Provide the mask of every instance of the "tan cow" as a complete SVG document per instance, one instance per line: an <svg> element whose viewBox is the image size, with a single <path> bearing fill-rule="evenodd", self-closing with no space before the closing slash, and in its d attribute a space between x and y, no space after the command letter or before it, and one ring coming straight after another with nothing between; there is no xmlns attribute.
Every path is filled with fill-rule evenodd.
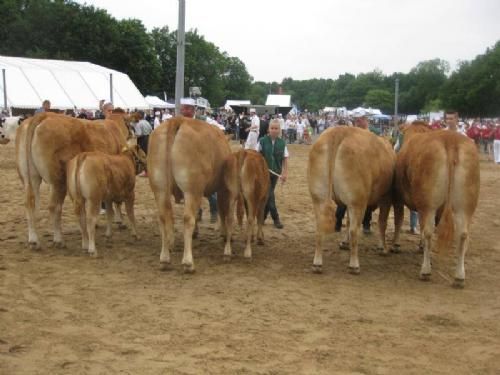
<svg viewBox="0 0 500 375"><path fill-rule="evenodd" d="M231 153L230 147L222 131L202 121L179 116L168 120L155 129L150 136L147 168L150 185L155 197L159 213L159 224L162 237L162 248L160 258L161 269L167 269L170 264L170 249L173 245L174 239L174 221L171 198L173 194L178 199L184 196L184 254L182 262L185 272L194 272L194 265L192 253L192 239L196 221L196 215L203 196L207 197L216 192L221 231L226 240L224 252L225 257L231 257L231 239L233 227L234 207L237 192L236 177L231 173L225 173L224 168L227 158Z"/></svg>
<svg viewBox="0 0 500 375"><path fill-rule="evenodd" d="M66 193L66 163L79 153L86 151L100 151L110 154L118 154L127 143L127 137L131 137L123 114L112 115L112 120L89 121L51 113L44 112L36 115L24 121L18 129L16 136L16 159L17 169L24 188L26 209L28 224L28 244L33 248L40 249L40 243L35 224L35 214L39 206L39 188L42 180L51 186L49 209L53 224L54 236L53 240L56 247L63 246L61 227L61 219L62 207Z"/></svg>
<svg viewBox="0 0 500 375"><path fill-rule="evenodd" d="M322 246L325 234L333 232L335 224L334 203L347 206L349 221L348 232L351 252L350 256L349 269L351 273L358 274L360 270L358 255L358 235L363 216L367 207L380 207L379 222L379 229L380 233L379 244L384 254L388 253L385 238L387 219L391 203L392 188L395 160L395 154L388 142L365 129L346 127L338 127L324 131L313 146L309 154L308 171L308 178L309 188L313 203L317 227L316 234L316 245L313 266L313 271L320 273L322 269ZM395 238L395 244L400 240Z"/></svg>
<svg viewBox="0 0 500 375"><path fill-rule="evenodd" d="M268 196L270 184L270 176L267 164L263 156L258 152L251 150L239 150L231 155L228 161L232 168L236 168L239 192L238 200L237 213L238 222L242 227L243 213L243 205L244 205L247 218L246 239L246 246L244 252L244 258L252 258L252 253L251 244L253 236L253 231L256 218L257 220L257 242L260 246L264 244L264 237L262 228L264 221L264 211Z"/></svg>
<svg viewBox="0 0 500 375"><path fill-rule="evenodd" d="M88 152L80 153L67 163L67 182L68 192L74 204L75 212L79 220L82 236L82 248L88 251L91 256L98 256L95 244L95 228L102 201L106 202L107 222L106 237L111 237L113 213L112 203L120 203L124 202L131 227L132 235L138 240L135 221L134 210L135 193L134 192L136 175L143 171L146 163L146 154L136 146L130 148L125 146L120 155L110 155L100 152Z"/></svg>
<svg viewBox="0 0 500 375"><path fill-rule="evenodd" d="M477 205L479 192L480 178L478 153L473 141L467 137L456 132L444 130L432 131L423 122L415 122L405 129L403 145L397 157L395 180L400 205L404 204L412 210L418 211L424 254L420 275L421 280L429 280L431 273L431 239L434 227L435 218L441 218L438 228L438 248L450 247L455 233L458 244L457 251L458 258L453 286L463 288L465 279L464 259L469 243L469 229L472 217ZM400 231L402 219L396 224L396 232Z"/></svg>

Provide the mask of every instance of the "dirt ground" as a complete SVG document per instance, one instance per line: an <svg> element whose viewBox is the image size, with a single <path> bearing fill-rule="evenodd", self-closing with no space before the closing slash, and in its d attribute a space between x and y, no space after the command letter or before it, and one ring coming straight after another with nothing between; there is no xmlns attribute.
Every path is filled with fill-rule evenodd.
<svg viewBox="0 0 500 375"><path fill-rule="evenodd" d="M159 268L160 238L156 222L154 201L146 179L138 177L136 213L141 241L135 242L128 231L115 229L113 241L106 243L102 224L98 231L97 246L102 256L94 260L80 250L80 234L69 199L64 206L63 228L67 247L59 250L51 247L47 206L48 188L42 184L42 201L39 226L44 248L37 252L26 248L27 234L20 183L15 170L13 143L0 148L0 374L498 374L500 370L500 202L500 166L481 161L481 195L472 230L471 248L466 258L466 287L463 291L451 288L454 260L451 256L434 257L432 281L420 282L418 276L422 256L417 251L418 236L402 235L402 253L383 258L375 252L376 236L363 236L360 247L361 275L355 276L347 273L349 252L338 250L339 234L332 235L325 245L323 275L311 273L315 226L306 181L306 162L310 145L291 145L289 184L277 188L277 203L286 229L278 230L268 223L265 227L266 245L261 247L254 246L253 259L250 263L241 257L244 245L240 230L236 231L233 248L236 254L230 264L223 261L223 243L208 218L207 201L199 239L194 241L195 275L182 274L181 206L176 207L176 250L173 254L174 271L162 272ZM392 238L392 224L387 235Z"/></svg>

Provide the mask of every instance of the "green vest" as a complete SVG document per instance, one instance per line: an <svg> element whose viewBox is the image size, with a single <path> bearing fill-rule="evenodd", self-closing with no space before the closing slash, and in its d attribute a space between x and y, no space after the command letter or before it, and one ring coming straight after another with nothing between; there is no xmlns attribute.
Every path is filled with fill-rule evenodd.
<svg viewBox="0 0 500 375"><path fill-rule="evenodd" d="M270 136L264 136L259 140L261 148L261 152L265 159L270 170L276 173L281 174L282 169L282 165L284 158L285 149L286 145L282 138L276 138L273 146L273 144Z"/></svg>

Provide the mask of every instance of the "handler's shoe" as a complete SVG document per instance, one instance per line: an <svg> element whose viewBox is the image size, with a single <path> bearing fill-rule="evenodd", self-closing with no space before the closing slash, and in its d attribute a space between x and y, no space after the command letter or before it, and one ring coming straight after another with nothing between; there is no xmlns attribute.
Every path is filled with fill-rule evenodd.
<svg viewBox="0 0 500 375"><path fill-rule="evenodd" d="M274 221L274 226L278 229L283 229L284 227L282 223L278 220Z"/></svg>

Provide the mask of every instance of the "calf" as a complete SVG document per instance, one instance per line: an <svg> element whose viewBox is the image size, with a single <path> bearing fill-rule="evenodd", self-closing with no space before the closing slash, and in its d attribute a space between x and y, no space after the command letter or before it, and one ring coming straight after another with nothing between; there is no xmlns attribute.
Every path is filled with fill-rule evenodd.
<svg viewBox="0 0 500 375"><path fill-rule="evenodd" d="M255 219L257 219L258 230L257 231L257 240L259 245L264 243L264 238L262 228L264 220L264 210L268 197L270 182L270 176L267 164L263 156L258 152L251 150L241 150L232 154L229 158L229 162L232 167L236 169L235 175L237 176L239 193L238 197L237 212L238 221L241 227L243 216L243 202L245 205L245 209L247 217L246 244L244 255L245 258L251 258L252 254L251 244Z"/></svg>
<svg viewBox="0 0 500 375"><path fill-rule="evenodd" d="M97 251L95 245L95 227L102 200L106 203L107 221L106 237L110 238L113 214L112 203L125 203L127 213L131 226L132 235L138 240L133 209L135 196L134 191L136 175L143 171L146 160L145 153L136 146L130 148L124 147L119 155L110 155L100 152L82 152L69 161L67 165L67 184L69 194L74 203L75 212L79 219L82 236L82 249L87 250L91 256L97 256Z"/></svg>

